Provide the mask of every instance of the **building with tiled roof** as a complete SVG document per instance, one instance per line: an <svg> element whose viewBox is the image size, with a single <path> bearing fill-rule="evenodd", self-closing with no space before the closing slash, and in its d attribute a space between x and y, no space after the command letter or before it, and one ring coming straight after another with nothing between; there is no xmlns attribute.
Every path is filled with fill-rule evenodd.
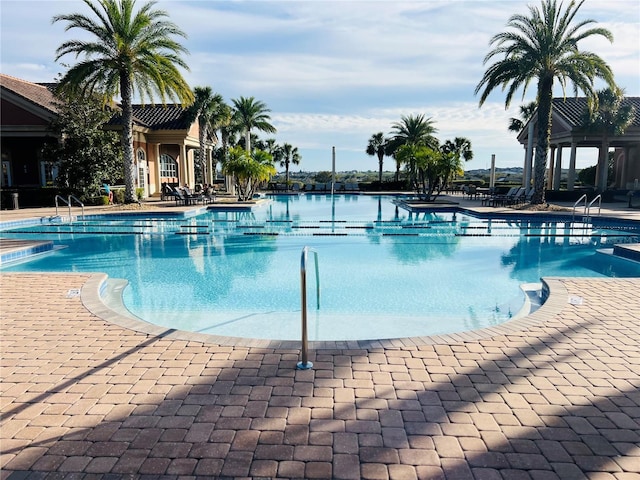
<svg viewBox="0 0 640 480"><path fill-rule="evenodd" d="M57 115L56 99L52 91L55 84L37 84L0 73L1 108L2 189L34 188L52 184L56 172L55 167L42 159L41 153L45 143L59 141L50 131L50 123ZM194 156L199 149L198 124L187 120L186 111L181 105L170 104L166 105L134 105L134 144L136 168L136 187L144 189L145 196L160 195L163 183L195 186L196 182L212 183L212 179L196 175ZM117 113L104 128L121 130L121 117ZM206 171L211 177L211 169L207 167ZM209 152L214 145L208 144Z"/></svg>
<svg viewBox="0 0 640 480"><path fill-rule="evenodd" d="M552 105L552 126L550 144L549 164L547 172L547 189L559 190L561 183L561 171L568 168L567 189L573 191L576 174L575 164L577 148L602 148L603 138L600 133L590 132L583 127L584 114L587 108L587 100L584 96L574 98L554 98ZM606 169L598 167L598 179L609 188L626 190L639 188L640 170L640 97L624 97L623 104L632 106L635 112L634 119L623 135L607 137L608 147L614 150L614 174L612 178L606 178ZM537 110L518 136L519 142L525 146L524 179L525 185L531 176L532 160L533 153L527 150L529 135L533 138L532 144L534 149L538 133ZM563 158L563 150L570 148L569 162ZM601 177L601 171L605 172L605 178ZM594 158L595 165L599 158Z"/></svg>

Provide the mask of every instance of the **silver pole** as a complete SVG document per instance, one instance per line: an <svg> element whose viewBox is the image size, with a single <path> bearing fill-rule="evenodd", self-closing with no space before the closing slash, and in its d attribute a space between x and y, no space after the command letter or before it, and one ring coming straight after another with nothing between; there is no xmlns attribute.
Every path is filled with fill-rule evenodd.
<svg viewBox="0 0 640 480"><path fill-rule="evenodd" d="M300 271L301 275L301 320L302 324L301 357L301 361L297 363L297 369L311 369L313 366L312 362L308 362L307 315L306 286L306 267L308 252L308 247L304 247L301 256L301 267Z"/></svg>

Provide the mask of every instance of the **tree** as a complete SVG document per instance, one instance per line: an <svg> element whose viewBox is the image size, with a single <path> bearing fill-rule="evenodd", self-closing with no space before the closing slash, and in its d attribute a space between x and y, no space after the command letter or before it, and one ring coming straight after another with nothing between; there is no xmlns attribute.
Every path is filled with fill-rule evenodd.
<svg viewBox="0 0 640 480"><path fill-rule="evenodd" d="M286 184L288 189L289 183L289 172L290 164L298 165L301 161L301 157L298 151L297 147L294 147L288 143L284 143L279 149L278 156L278 161L280 162L280 166L284 166L286 174Z"/></svg>
<svg viewBox="0 0 640 480"><path fill-rule="evenodd" d="M136 0L82 0L98 19L77 13L53 16L53 22L67 22L65 30L79 29L90 36L90 40L68 40L56 49L56 61L69 54L85 58L70 68L61 79L61 86L87 94L100 94L105 101L110 101L115 95L120 94L122 115L122 140L126 202L137 201L134 186L133 111L132 107L133 91L137 91L141 99L158 94L163 102L168 97L188 105L193 101L193 94L177 67L189 69L180 56L188 51L172 37L187 37L176 25L166 19L168 13L154 8L156 2L152 1L144 4L138 11L134 11Z"/></svg>
<svg viewBox="0 0 640 480"><path fill-rule="evenodd" d="M246 98L241 96L237 99L232 100L234 108L233 121L243 133L245 137L245 151L251 152L251 129L256 129L268 133L277 133L276 129L270 122L269 110L263 102L257 100L253 97Z"/></svg>
<svg viewBox="0 0 640 480"><path fill-rule="evenodd" d="M510 118L510 122L508 126L508 130L513 132L518 133L523 129L525 125L533 116L537 107L537 105L535 101L522 105L519 108L520 118Z"/></svg>
<svg viewBox="0 0 640 480"><path fill-rule="evenodd" d="M464 171L462 162L463 158L465 162L473 159L473 154L471 142L469 139L462 137L455 137L453 141L448 140L442 145L441 150L443 154L442 163L442 172L443 176L440 185L440 190L449 182L452 175L462 174Z"/></svg>
<svg viewBox="0 0 640 480"><path fill-rule="evenodd" d="M401 117L401 121L392 124L392 137L389 141L388 150L397 161L396 180L398 180L398 176L400 164L405 162L398 160L397 155L398 150L404 145L417 146L427 146L433 149L437 149L439 145L437 138L433 135L438 130L434 127L432 118L426 118L421 114L416 116L410 115ZM409 169L410 176L409 181L415 183L416 179L410 177L416 173L414 170Z"/></svg>
<svg viewBox="0 0 640 480"><path fill-rule="evenodd" d="M222 170L225 174L234 176L239 200L246 201L251 199L257 187L261 182L268 181L276 172L271 155L265 151L256 149L251 154L238 145L230 149L228 157L222 164Z"/></svg>
<svg viewBox="0 0 640 480"><path fill-rule="evenodd" d="M198 158L204 173L205 181L207 184L206 142L216 144L218 140L216 132L219 128L230 121L231 114L230 109L224 102L222 95L213 93L211 87L195 87L193 92L194 94L194 102L186 111L187 119L189 122L198 121L199 129L199 154ZM215 162L212 169L215 174Z"/></svg>
<svg viewBox="0 0 640 480"><path fill-rule="evenodd" d="M522 87L524 96L530 81L537 81L538 129L534 170L534 193L531 203L542 204L545 198L544 181L551 132L553 87L556 77L564 90L567 83L572 82L575 95L581 90L590 98L596 98L593 79L602 78L613 88L615 84L612 71L605 61L596 54L578 49L578 42L593 36L602 36L613 42L612 34L604 28L584 28L596 22L590 19L573 23L577 13L584 2L572 0L563 13L561 4L554 0L542 0L540 10L529 5L529 16L517 14L510 17L507 26L512 30L495 35L489 43L495 47L485 56L484 65L496 57L504 57L489 66L475 90L475 94L482 93L478 105L482 106L492 91L499 87L507 91L505 105L507 109L515 93Z"/></svg>
<svg viewBox="0 0 640 480"><path fill-rule="evenodd" d="M623 103L624 93L620 88L607 88L597 92L597 103L592 102L583 114L582 124L587 132L594 132L601 135L602 139L596 171L596 187L601 192L606 191L609 166L609 138L613 136L622 135L631 124L635 116L635 110L632 105Z"/></svg>
<svg viewBox="0 0 640 480"><path fill-rule="evenodd" d="M111 109L106 108L101 99L92 96L82 97L60 91L56 93L58 116L51 122L51 129L60 139L59 143L48 144L43 153L44 158L57 166L58 174L55 180L58 186L74 189L83 200L98 196L103 183L113 183L122 177L122 163L118 137L115 132L102 129L104 124L110 119L113 113Z"/></svg>
<svg viewBox="0 0 640 480"><path fill-rule="evenodd" d="M371 156L377 156L379 165L379 170L378 181L381 189L382 182L383 166L384 156L386 155L388 148L388 141L385 137L383 132L378 132L371 137L366 148L366 153Z"/></svg>

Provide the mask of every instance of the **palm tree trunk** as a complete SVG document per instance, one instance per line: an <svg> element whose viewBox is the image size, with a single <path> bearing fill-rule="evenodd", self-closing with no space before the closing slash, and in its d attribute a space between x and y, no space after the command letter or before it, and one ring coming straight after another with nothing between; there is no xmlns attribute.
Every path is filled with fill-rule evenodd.
<svg viewBox="0 0 640 480"><path fill-rule="evenodd" d="M538 133L534 169L534 193L532 199L532 204L541 204L545 202L545 182L544 182L547 165L547 159L550 140L552 120L552 92L553 78L542 78L538 85L538 97L539 101L538 108Z"/></svg>
<svg viewBox="0 0 640 480"><path fill-rule="evenodd" d="M124 175L125 185L125 203L133 203L137 201L134 182L135 174L133 140L133 123L132 100L132 85L129 77L126 73L122 73L120 78L123 128L121 141L123 149Z"/></svg>

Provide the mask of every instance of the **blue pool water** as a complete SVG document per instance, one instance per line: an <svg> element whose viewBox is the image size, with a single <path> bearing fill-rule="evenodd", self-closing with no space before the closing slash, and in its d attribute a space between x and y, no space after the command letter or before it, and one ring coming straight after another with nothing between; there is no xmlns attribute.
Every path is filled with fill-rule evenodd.
<svg viewBox="0 0 640 480"><path fill-rule="evenodd" d="M69 224L23 227L17 232L0 232L4 237L50 239L67 248L19 264L6 266L3 271L48 271L105 272L112 278L123 278L130 282L124 293L124 303L133 314L152 323L183 330L251 338L300 339L300 263L302 247L309 246L318 253L321 294L320 308L316 310L314 261L311 255L307 266L309 340L344 340L403 337L457 332L499 324L517 314L526 300L520 284L540 281L542 276L640 276L639 265L595 252L611 244L637 240L638 232L615 229L600 229L544 219L522 220L479 219L460 213L412 213L394 204L391 197L348 195L277 196L250 212L216 211L190 216L124 216L110 220L103 216Z"/></svg>

